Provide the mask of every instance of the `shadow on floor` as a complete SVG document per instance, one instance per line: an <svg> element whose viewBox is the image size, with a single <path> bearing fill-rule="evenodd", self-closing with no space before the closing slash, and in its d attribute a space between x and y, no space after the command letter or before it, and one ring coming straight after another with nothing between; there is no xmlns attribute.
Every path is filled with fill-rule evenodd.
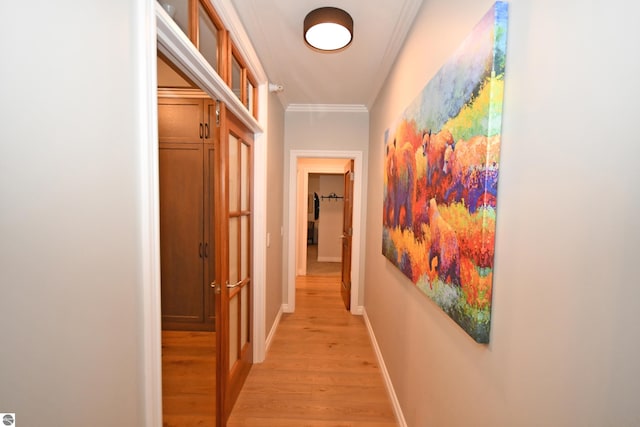
<svg viewBox="0 0 640 427"><path fill-rule="evenodd" d="M342 262L317 262L318 252L318 245L307 245L307 276L341 276Z"/></svg>

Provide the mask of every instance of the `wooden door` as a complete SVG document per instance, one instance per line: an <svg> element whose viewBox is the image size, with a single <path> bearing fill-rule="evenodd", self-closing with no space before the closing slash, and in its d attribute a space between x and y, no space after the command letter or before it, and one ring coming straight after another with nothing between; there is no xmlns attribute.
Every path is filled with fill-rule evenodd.
<svg viewBox="0 0 640 427"><path fill-rule="evenodd" d="M163 327L173 329L184 323L197 324L204 322L203 314L204 246L202 241L203 231L203 191L202 144L161 144L159 152L159 171L161 191L160 198L161 298Z"/></svg>
<svg viewBox="0 0 640 427"><path fill-rule="evenodd" d="M160 143L201 143L205 132L203 120L203 100L198 98L161 98L158 104L158 123L159 139Z"/></svg>
<svg viewBox="0 0 640 427"><path fill-rule="evenodd" d="M253 286L252 277L252 202L253 136L240 122L223 107L221 139L222 163L224 170L222 174L225 212L224 221L226 228L223 233L226 238L220 249L224 251L222 266L225 286L221 287L219 315L221 319L218 335L220 352L218 369L219 387L219 420L224 426L251 367L253 338L252 327Z"/></svg>
<svg viewBox="0 0 640 427"><path fill-rule="evenodd" d="M346 309L350 311L351 299L351 263L352 241L353 194L354 182L354 161L350 160L344 172L344 204L342 242L342 261L341 284L341 294Z"/></svg>
<svg viewBox="0 0 640 427"><path fill-rule="evenodd" d="M160 232L161 260L161 296L163 329L200 330L215 330L215 309L214 290L209 286L215 276L215 256L212 200L215 194L215 186L211 178L215 175L215 163L213 159L213 136L210 119L212 102L197 98L187 99L161 98L158 103L159 121Z"/></svg>
<svg viewBox="0 0 640 427"><path fill-rule="evenodd" d="M205 182L205 216L204 230L206 245L205 272L205 296L204 313L207 323L215 326L216 302L216 287L217 279L216 275L219 268L219 260L217 248L220 243L216 241L218 232L216 222L219 215L216 211L217 181L216 177L217 173L216 147L212 144L204 144Z"/></svg>
<svg viewBox="0 0 640 427"><path fill-rule="evenodd" d="M215 124L216 104L213 100L205 100L203 106L203 117L204 131L203 135L204 193L204 229L205 255L204 272L205 276L204 287L205 298L204 303L204 310L205 322L216 330L215 324L216 304L216 276L219 269L219 260L217 248L221 244L216 239L219 233L218 221L220 216L217 208L219 204L217 197L219 190L219 179L218 175L219 161L217 155L219 143L219 129Z"/></svg>

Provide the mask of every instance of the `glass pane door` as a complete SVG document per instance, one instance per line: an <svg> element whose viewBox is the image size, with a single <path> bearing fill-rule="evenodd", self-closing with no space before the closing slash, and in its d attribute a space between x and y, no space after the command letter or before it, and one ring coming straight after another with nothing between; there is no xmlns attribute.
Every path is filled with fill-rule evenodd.
<svg viewBox="0 0 640 427"><path fill-rule="evenodd" d="M247 376L252 363L252 263L252 175L253 135L233 116L225 109L223 113L224 175L223 179L226 194L224 202L226 213L225 218L227 242L225 246L228 254L223 261L226 265L225 285L222 291L223 316L225 320L221 337L224 335L223 364L218 371L223 378L225 418L228 415Z"/></svg>
<svg viewBox="0 0 640 427"><path fill-rule="evenodd" d="M229 283L228 287L229 293L229 364L228 369L232 371L246 349L250 335L249 310L251 279L250 270L251 248L250 241L251 227L250 223L251 213L249 209L250 203L250 146L232 132L228 134L228 183L229 211L228 223L229 237L228 241L229 249Z"/></svg>

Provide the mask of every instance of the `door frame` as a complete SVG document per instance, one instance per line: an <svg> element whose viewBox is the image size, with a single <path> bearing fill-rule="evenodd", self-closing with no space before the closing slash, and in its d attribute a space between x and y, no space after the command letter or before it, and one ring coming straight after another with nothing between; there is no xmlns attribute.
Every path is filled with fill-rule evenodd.
<svg viewBox="0 0 640 427"><path fill-rule="evenodd" d="M298 231L298 224L297 207L300 202L306 204L306 200L299 200L298 160L305 158L318 158L354 160L354 194L353 217L353 240L351 260L352 264L351 275L352 284L351 291L351 314L362 315L364 311L363 306L359 303L360 297L363 293L363 285L360 280L361 263L360 263L362 192L364 174L363 157L363 151L335 151L313 150L291 150L289 154L289 186L287 242L288 242L287 264L286 301L283 305L283 312L290 313L295 312L295 283L297 266L296 265L296 249L300 240L306 237ZM308 176L302 181L308 183Z"/></svg>
<svg viewBox="0 0 640 427"><path fill-rule="evenodd" d="M344 190L343 221L341 241L341 249L343 262L341 267L341 296L347 310L350 310L351 304L350 291L351 293L351 272L352 268L350 256L352 252L353 216L354 184L354 175L355 171L354 160L349 160L348 165L344 165L344 172L343 176ZM349 253L348 264L344 264L345 253ZM345 281L345 277L349 278Z"/></svg>
<svg viewBox="0 0 640 427"><path fill-rule="evenodd" d="M159 199L157 84L157 68L156 58L158 48L212 98L222 100L254 133L254 208L260 210L266 210L266 134L268 114L268 79L235 12L227 10L226 3L221 0L211 0L227 28L231 28L239 48L258 82L258 108L259 120L253 118L218 75L212 72L210 67L156 0L137 1L132 8L138 21L136 44L132 49L141 57L135 87L140 101L138 105L140 153L139 159L140 179L138 187L140 204L140 276L141 284L143 371L144 407L143 411L144 425L150 427L162 425L161 311L160 294ZM254 335L254 363L263 362L266 349L265 330L266 236L266 217L255 214L253 223L254 237L253 255L254 293L254 311L253 315Z"/></svg>
<svg viewBox="0 0 640 427"><path fill-rule="evenodd" d="M309 175L314 174L340 175L344 174L344 163L352 159L344 158L320 158L311 160L318 160L320 164L316 164L302 165L299 158L298 165L300 174L297 179L297 194L298 200L308 200L309 194ZM299 203L296 206L297 235L295 253L300 256L295 258L295 265L296 275L307 275L307 241L302 237L306 235L306 219L309 212L307 204ZM332 162L333 160L342 161L341 163Z"/></svg>

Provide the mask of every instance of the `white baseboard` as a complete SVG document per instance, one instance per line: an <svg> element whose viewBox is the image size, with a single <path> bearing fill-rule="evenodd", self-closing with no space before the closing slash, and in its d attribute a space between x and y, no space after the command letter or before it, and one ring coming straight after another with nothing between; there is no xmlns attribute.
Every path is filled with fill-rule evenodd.
<svg viewBox="0 0 640 427"><path fill-rule="evenodd" d="M392 405L399 427L408 427L400 405L383 358L370 322L367 315L366 311L363 306L363 317L378 361L383 377Z"/></svg>
<svg viewBox="0 0 640 427"><path fill-rule="evenodd" d="M318 256L317 261L320 262L342 262L342 258L340 257L334 257L322 256Z"/></svg>
<svg viewBox="0 0 640 427"><path fill-rule="evenodd" d="M282 315L284 311L284 305L285 307L284 303L280 308L277 314L269 333L265 341L265 355L269 350L270 346L275 335L276 331L281 319Z"/></svg>
<svg viewBox="0 0 640 427"><path fill-rule="evenodd" d="M364 313L364 307L362 306L354 306L353 308L352 306L351 313L354 315L363 315Z"/></svg>

